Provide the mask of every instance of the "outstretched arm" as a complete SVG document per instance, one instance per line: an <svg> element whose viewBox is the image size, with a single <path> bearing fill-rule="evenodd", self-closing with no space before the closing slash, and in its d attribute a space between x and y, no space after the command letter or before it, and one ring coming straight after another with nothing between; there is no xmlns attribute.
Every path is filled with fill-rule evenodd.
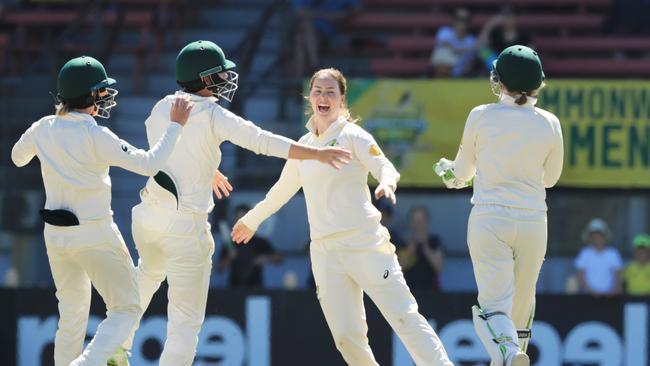
<svg viewBox="0 0 650 366"><path fill-rule="evenodd" d="M105 163L109 165L118 166L136 173L147 176L153 176L161 169L171 154L181 134L182 126L186 123L193 105L188 98L177 97L172 107L170 113L170 123L167 129L158 141L150 150L146 151L134 147L127 142L122 140L107 128L103 127L94 129L92 137L94 142L96 157L98 161Z"/></svg>
<svg viewBox="0 0 650 366"><path fill-rule="evenodd" d="M350 152L342 148L334 147L316 147L294 142L289 151L289 159L306 160L317 160L325 164L329 164L336 169L339 169L341 165L349 163L351 156Z"/></svg>
<svg viewBox="0 0 650 366"><path fill-rule="evenodd" d="M299 143L283 136L278 135L262 129L253 123L242 118L226 110L215 110L213 118L213 127L216 134L237 145L258 154L277 157L287 159L310 160L317 160L337 168L342 164L347 163L350 159L350 153L343 149L334 147L314 147Z"/></svg>
<svg viewBox="0 0 650 366"><path fill-rule="evenodd" d="M238 244L243 243L248 243L261 223L280 209L301 187L298 168L299 161L295 160L288 160L283 169L279 179L269 191L264 199L245 215L235 224L231 233L232 241Z"/></svg>

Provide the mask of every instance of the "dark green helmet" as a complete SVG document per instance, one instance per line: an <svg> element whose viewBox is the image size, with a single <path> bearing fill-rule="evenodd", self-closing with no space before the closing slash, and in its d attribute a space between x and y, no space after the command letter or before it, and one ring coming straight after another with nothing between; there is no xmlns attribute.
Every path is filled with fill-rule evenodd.
<svg viewBox="0 0 650 366"><path fill-rule="evenodd" d="M176 60L176 77L178 82L189 82L214 73L224 72L235 68L237 66L231 61L226 59L223 51L214 42L199 40L186 45L179 53Z"/></svg>
<svg viewBox="0 0 650 366"><path fill-rule="evenodd" d="M502 51L494 63L495 71L498 79L510 92L527 92L539 88L545 78L540 58L534 50L528 47L520 45L515 45L507 48Z"/></svg>
<svg viewBox="0 0 650 366"><path fill-rule="evenodd" d="M81 56L70 60L62 67L58 75L57 90L58 96L63 100L69 100L89 94L116 83L114 79L108 77L104 67L98 60L88 56Z"/></svg>
<svg viewBox="0 0 650 366"><path fill-rule="evenodd" d="M70 60L62 67L59 73L57 83L57 100L73 109L83 109L94 105L95 109L92 115L103 118L110 118L110 109L117 105L115 98L118 93L117 90L107 87L117 83L114 79L108 77L104 67L98 60L88 56L81 56Z"/></svg>
<svg viewBox="0 0 650 366"><path fill-rule="evenodd" d="M176 60L176 75L177 81L187 92L194 92L206 88L211 91L215 97L221 98L231 101L238 86L238 74L232 70L236 67L235 63L225 58L225 53L214 43L209 41L200 40L191 43L185 46L179 53Z"/></svg>

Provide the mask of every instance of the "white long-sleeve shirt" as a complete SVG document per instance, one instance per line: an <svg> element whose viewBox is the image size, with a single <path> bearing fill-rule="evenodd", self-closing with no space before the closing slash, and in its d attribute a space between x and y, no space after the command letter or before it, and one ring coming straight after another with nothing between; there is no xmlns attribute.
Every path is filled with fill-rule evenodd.
<svg viewBox="0 0 650 366"><path fill-rule="evenodd" d="M161 170L170 176L175 183L178 196L178 204L173 196L156 184L153 178L149 179L146 186L148 194L143 200L154 199L161 205L187 212L202 214L210 212L214 205L212 195L212 185L215 173L221 161L220 144L226 140L255 153L287 159L293 140L269 132L219 106L214 97L203 97L179 91L162 99L155 105L145 123L149 143L153 144L164 131L167 116L177 95L189 95L194 105L187 123L184 128L183 134L171 155Z"/></svg>
<svg viewBox="0 0 650 366"><path fill-rule="evenodd" d="M517 105L514 98L504 94L499 102L475 107L470 113L467 119L460 148L455 159L453 170L458 179L468 181L474 176L472 204L477 205L493 204L532 210L547 210L545 189L554 186L559 179L563 164L563 142L561 128L558 118L550 112L535 107L536 98L528 97L527 103L521 106Z"/></svg>
<svg viewBox="0 0 650 366"><path fill-rule="evenodd" d="M367 182L369 171L379 182L395 186L400 176L390 161L385 157L372 136L357 125L340 118L318 137L310 122L306 125L310 132L301 138L300 142L313 146L338 146L349 150L353 156L351 162L337 170L329 165L314 161L287 160L279 179L267 194L264 200L259 203L240 220L248 227L255 231L263 221L279 209L302 187L305 195L311 240L317 240L343 236L354 246L370 246L380 244L388 237L387 231L380 223L381 213L372 205L370 193Z"/></svg>
<svg viewBox="0 0 650 366"><path fill-rule="evenodd" d="M81 223L103 219L112 216L111 204L111 181L109 175L109 166L118 166L136 173L150 176L156 174L170 154L182 131L182 126L167 119L164 133L151 150L145 151L132 146L105 127L98 126L93 117L84 113L71 112L62 116L47 116L32 124L15 144L12 150L12 159L16 166L21 167L30 162L35 155L39 157L46 196L45 209L66 209L74 213Z"/></svg>

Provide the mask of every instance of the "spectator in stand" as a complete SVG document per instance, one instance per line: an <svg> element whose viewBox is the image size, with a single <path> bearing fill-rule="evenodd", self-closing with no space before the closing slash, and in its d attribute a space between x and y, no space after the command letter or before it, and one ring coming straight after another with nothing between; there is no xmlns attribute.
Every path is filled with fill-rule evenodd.
<svg viewBox="0 0 650 366"><path fill-rule="evenodd" d="M276 252L268 240L255 235L248 244L233 245L231 242L222 249L217 266L217 271L221 272L230 265L231 269L229 284L231 288L260 288L263 286L262 279L262 272L264 264L277 264L281 263L283 259L281 255ZM233 222L237 222L242 217L250 210L250 206L246 204L240 204L235 209L235 216Z"/></svg>
<svg viewBox="0 0 650 366"><path fill-rule="evenodd" d="M583 231L582 238L586 245L580 252L575 261L575 266L578 272L578 278L581 289L586 293L596 296L609 296L621 293L621 282L620 278L623 265L622 259L617 249L608 245L611 236L611 232L606 222L598 218L593 218Z"/></svg>
<svg viewBox="0 0 650 366"><path fill-rule="evenodd" d="M350 16L360 9L361 5L360 0L291 0L290 4L296 16L295 25L291 35L294 39L295 64L293 71L297 77L302 77L313 72L318 66L320 49L329 47L329 43L337 33L337 24Z"/></svg>
<svg viewBox="0 0 650 366"><path fill-rule="evenodd" d="M639 234L633 239L634 257L625 269L623 273L623 277L625 285L625 293L634 296L646 296L650 295L650 236L647 234Z"/></svg>
<svg viewBox="0 0 650 366"><path fill-rule="evenodd" d="M481 60L486 66L488 73L494 68L493 63L501 52L506 48L513 45L520 45L531 46L530 35L518 29L516 21L516 17L511 7L505 6L501 8L500 13L489 19L484 25L478 37L477 43L478 55Z"/></svg>
<svg viewBox="0 0 650 366"><path fill-rule="evenodd" d="M441 27L438 31L436 36L435 45L431 58L431 65L434 77L461 77L468 76L471 71L475 57L476 49L476 37L468 32L470 14L468 10L464 8L459 8L454 12L452 25Z"/></svg>
<svg viewBox="0 0 650 366"><path fill-rule="evenodd" d="M410 231L406 238L404 244L399 247L397 251L399 261L403 271L406 281L411 289L428 290L438 291L440 289L439 280L440 274L443 268L444 256L443 248L440 244L437 236L430 233L430 214L428 210L425 206L414 206L409 213L409 227Z"/></svg>

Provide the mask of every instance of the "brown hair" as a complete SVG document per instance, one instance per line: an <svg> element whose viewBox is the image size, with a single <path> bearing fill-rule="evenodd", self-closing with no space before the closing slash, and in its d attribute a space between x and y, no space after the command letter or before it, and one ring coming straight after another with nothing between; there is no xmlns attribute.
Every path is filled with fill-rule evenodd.
<svg viewBox="0 0 650 366"><path fill-rule="evenodd" d="M531 92L522 92L519 97L518 96L515 100L515 103L518 105L522 105L526 103L527 101L527 94Z"/></svg>
<svg viewBox="0 0 650 366"><path fill-rule="evenodd" d="M70 106L69 104L61 102L55 104L56 115L58 116L62 116L66 115L73 110Z"/></svg>
<svg viewBox="0 0 650 366"><path fill-rule="evenodd" d="M309 92L311 92L315 79L324 76L328 76L332 78L337 82L341 96L345 97L347 90L347 81L341 71L335 68L325 68L319 70L314 73L310 80L309 87ZM349 110L344 102L341 109L341 116L346 117L347 121L354 123L360 121L360 117L352 117ZM313 113L310 107L308 107L305 112L308 117L311 117ZM309 99L309 94L304 98Z"/></svg>

